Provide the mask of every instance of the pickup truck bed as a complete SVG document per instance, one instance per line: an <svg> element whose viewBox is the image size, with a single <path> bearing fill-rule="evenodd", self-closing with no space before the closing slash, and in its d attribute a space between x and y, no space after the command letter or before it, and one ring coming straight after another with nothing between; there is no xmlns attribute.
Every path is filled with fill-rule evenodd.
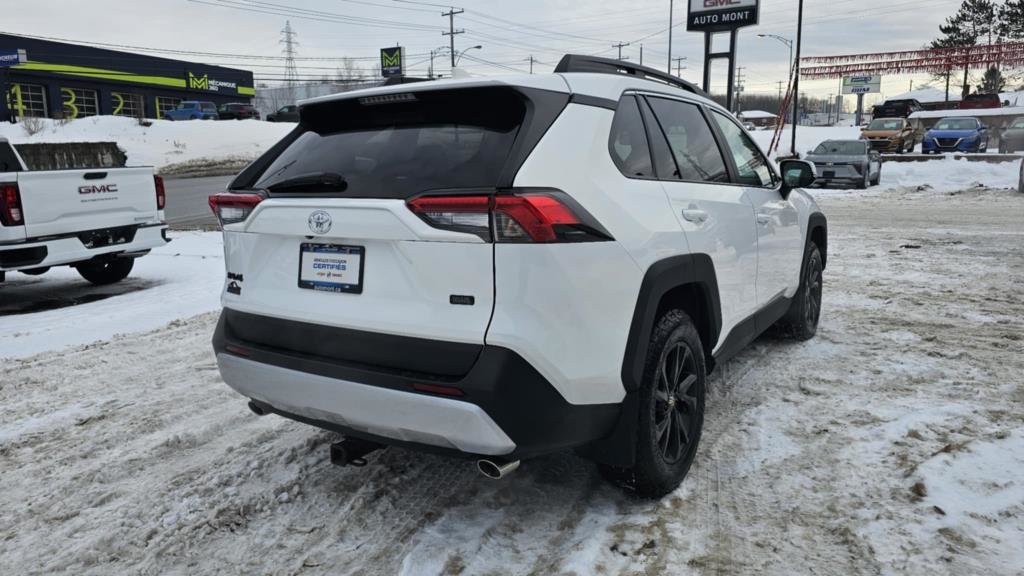
<svg viewBox="0 0 1024 576"><path fill-rule="evenodd" d="M18 270L37 275L52 266L69 265L76 267L83 276L96 283L107 283L122 279L131 270L131 259L144 255L151 249L167 243L163 209L164 199L162 180L148 167L45 171L27 171L13 147L0 138L0 281L6 272Z"/></svg>

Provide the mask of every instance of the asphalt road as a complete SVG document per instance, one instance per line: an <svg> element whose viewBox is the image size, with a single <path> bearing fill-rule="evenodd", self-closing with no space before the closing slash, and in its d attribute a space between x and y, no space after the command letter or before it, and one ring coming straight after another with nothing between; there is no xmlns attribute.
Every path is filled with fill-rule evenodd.
<svg viewBox="0 0 1024 576"><path fill-rule="evenodd" d="M168 223L176 227L199 227L216 226L217 222L208 205L208 196L224 190L233 177L220 177L169 179L164 182L167 196L165 214Z"/></svg>

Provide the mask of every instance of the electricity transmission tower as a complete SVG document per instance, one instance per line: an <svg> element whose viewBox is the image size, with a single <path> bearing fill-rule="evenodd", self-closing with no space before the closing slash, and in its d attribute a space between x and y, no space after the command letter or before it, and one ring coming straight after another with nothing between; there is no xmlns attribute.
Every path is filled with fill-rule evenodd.
<svg viewBox="0 0 1024 576"><path fill-rule="evenodd" d="M290 21L286 21L286 25L281 32L281 38L279 42L283 47L282 53L285 57L285 80L286 84L289 88L289 98L292 102L295 98L294 91L295 85L298 79L298 74L295 59L297 54L296 47L299 45L295 38L297 34L290 25Z"/></svg>

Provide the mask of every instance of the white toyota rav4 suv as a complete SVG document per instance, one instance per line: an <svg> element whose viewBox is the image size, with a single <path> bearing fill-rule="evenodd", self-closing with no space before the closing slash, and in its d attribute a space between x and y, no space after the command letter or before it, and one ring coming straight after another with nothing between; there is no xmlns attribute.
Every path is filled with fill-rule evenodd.
<svg viewBox="0 0 1024 576"><path fill-rule="evenodd" d="M552 74L405 84L311 99L300 104L300 125L209 202L223 225L227 273L221 316L213 342L221 374L257 414L273 413L346 435L331 451L335 463L364 465L363 455L388 444L472 457L485 475L498 478L516 468L521 459L571 448L600 463L607 474L647 496L663 495L679 485L694 459L703 423L707 376L718 365L774 324L801 340L816 334L826 254L826 219L802 188L814 180L814 168L803 161L782 161L782 177L731 115L690 84L653 70L612 60L569 55Z"/></svg>

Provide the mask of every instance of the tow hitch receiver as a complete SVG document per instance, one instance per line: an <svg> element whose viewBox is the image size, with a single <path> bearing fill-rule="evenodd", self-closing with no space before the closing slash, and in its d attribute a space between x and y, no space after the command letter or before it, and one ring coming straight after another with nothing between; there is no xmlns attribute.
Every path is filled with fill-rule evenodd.
<svg viewBox="0 0 1024 576"><path fill-rule="evenodd" d="M384 445L355 438L347 438L339 442L331 444L330 449L330 457L332 464L340 466L347 466L364 467L367 463L365 456L384 447Z"/></svg>

